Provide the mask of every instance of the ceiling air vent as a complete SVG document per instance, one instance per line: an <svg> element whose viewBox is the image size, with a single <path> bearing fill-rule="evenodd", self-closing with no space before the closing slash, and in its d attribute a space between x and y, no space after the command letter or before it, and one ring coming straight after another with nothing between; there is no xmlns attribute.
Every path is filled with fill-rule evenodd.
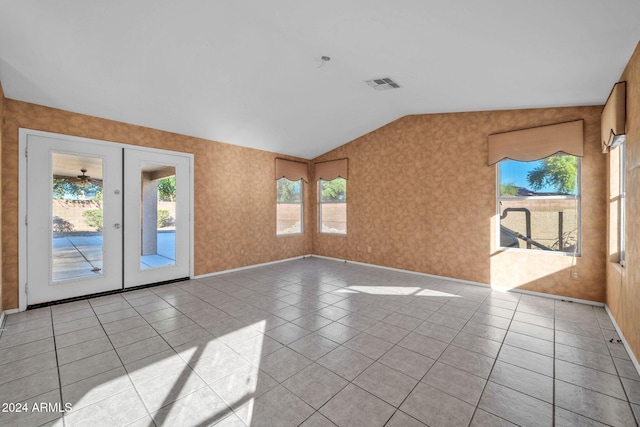
<svg viewBox="0 0 640 427"><path fill-rule="evenodd" d="M402 86L399 85L390 78L382 78L380 79L375 79L366 81L367 84L372 87L376 90L381 90L398 89Z"/></svg>

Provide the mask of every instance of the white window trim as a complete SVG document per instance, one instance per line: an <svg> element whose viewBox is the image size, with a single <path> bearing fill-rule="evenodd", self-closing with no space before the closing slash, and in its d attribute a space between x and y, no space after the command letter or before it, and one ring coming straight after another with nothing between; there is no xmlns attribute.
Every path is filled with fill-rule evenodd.
<svg viewBox="0 0 640 427"><path fill-rule="evenodd" d="M619 179L620 207L620 220L619 243L620 247L619 262L622 267L626 267L626 240L625 236L626 232L626 143L622 143L619 147L619 165L620 175Z"/></svg>
<svg viewBox="0 0 640 427"><path fill-rule="evenodd" d="M278 202L277 199L278 195L277 186L277 179L276 182L276 237L298 236L304 234L304 182L302 178L297 181L288 181L295 182L300 182L300 203L294 203ZM277 217L277 206L283 204L281 205L292 204L300 204L300 232L292 233L279 233L277 225L278 218ZM283 177L282 179L288 179Z"/></svg>
<svg viewBox="0 0 640 427"><path fill-rule="evenodd" d="M578 173L577 194L574 196L526 196L500 197L501 182L500 165L501 161L496 163L496 225L495 240L497 250L502 251L510 251L532 253L559 256L563 256L580 257L582 248L581 221L581 178L582 158L577 156L578 162ZM501 214L500 203L503 200L577 200L577 247L575 252L570 252L552 251L522 248L513 248L501 246L500 238L501 222L500 218Z"/></svg>
<svg viewBox="0 0 640 427"><path fill-rule="evenodd" d="M329 182L333 180L318 179L317 183L318 203L318 228L319 228L318 232L319 234L339 236L346 236L348 232L348 227L346 233L338 233L322 232L322 205L328 202L322 202L321 197L321 182L326 181L324 182ZM334 203L342 203L347 204L346 198L344 202L331 202ZM337 179L339 178L334 178Z"/></svg>

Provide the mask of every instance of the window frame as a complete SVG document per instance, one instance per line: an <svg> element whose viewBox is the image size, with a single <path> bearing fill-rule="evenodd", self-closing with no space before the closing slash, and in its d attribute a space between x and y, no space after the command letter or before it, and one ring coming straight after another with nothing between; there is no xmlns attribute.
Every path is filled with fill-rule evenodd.
<svg viewBox="0 0 640 427"><path fill-rule="evenodd" d="M296 236L303 235L305 230L304 229L304 179L300 179L296 181L292 181L285 177L283 177L276 180L276 237ZM300 232L290 233L278 233L278 206L282 204L282 205L295 204L300 204ZM278 202L278 181L281 179L286 179L291 182L300 184L300 202Z"/></svg>
<svg viewBox="0 0 640 427"><path fill-rule="evenodd" d="M626 267L626 241L625 237L626 231L626 142L622 142L618 147L619 151L619 191L620 203L619 218L620 222L619 237L619 262L622 267Z"/></svg>
<svg viewBox="0 0 640 427"><path fill-rule="evenodd" d="M540 196L518 196L500 197L501 183L501 177L500 166L502 161L496 162L496 231L494 235L497 251L510 251L547 254L563 256L581 257L582 243L581 211L582 177L581 173L582 167L582 157L559 152L551 156L562 155L570 155L576 157L578 161L576 195ZM572 252L540 250L534 249L505 247L501 245L500 231L501 229L501 210L500 208L502 200L517 200L521 201L534 200L576 200L577 204L577 239L576 250ZM503 159L506 160L514 160L512 159Z"/></svg>
<svg viewBox="0 0 640 427"><path fill-rule="evenodd" d="M326 232L322 231L322 223L323 225L322 217L322 213L323 209L321 205L329 203L329 202L323 202L321 192L322 182L330 182L334 180L326 180L321 178L317 180L318 206L318 234L341 236L346 236L348 232L347 222L345 222L346 231L343 233L338 233ZM346 217L347 201L346 190L345 191L345 198L343 202L330 202L332 203L345 203L345 219ZM345 179L345 189L346 189L347 181L349 181L344 178L340 177L336 177L335 179Z"/></svg>

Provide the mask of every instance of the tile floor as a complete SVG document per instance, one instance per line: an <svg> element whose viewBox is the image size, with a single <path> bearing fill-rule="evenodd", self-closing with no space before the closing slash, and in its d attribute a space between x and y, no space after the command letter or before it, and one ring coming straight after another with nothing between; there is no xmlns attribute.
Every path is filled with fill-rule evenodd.
<svg viewBox="0 0 640 427"><path fill-rule="evenodd" d="M315 258L310 258L9 315L0 339L0 425L13 426L306 426L533 426L633 426L640 415L640 379L603 308L513 293L504 293L452 281Z"/></svg>

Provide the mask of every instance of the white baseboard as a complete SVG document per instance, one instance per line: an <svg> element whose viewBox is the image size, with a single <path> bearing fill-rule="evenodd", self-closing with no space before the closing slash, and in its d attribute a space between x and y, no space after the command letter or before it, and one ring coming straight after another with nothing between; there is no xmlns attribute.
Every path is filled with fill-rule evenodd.
<svg viewBox="0 0 640 427"><path fill-rule="evenodd" d="M290 258L273 261L264 263L251 265L232 269L225 270L194 276L193 279L198 279L210 277L224 274L246 270L264 266L272 265L290 261L294 260L298 260L310 257L312 256L308 254L309 255L304 255Z"/></svg>
<svg viewBox="0 0 640 427"><path fill-rule="evenodd" d="M2 327L3 328L6 316L7 315L19 312L19 309L9 309L11 310L7 310L0 312L0 336L2 331Z"/></svg>
<svg viewBox="0 0 640 427"><path fill-rule="evenodd" d="M604 305L605 309L609 317L612 322L617 333L619 335L626 350L637 372L640 374L640 365L624 336L612 313L607 305Z"/></svg>
<svg viewBox="0 0 640 427"><path fill-rule="evenodd" d="M541 297L578 303L600 307L604 307L604 303L587 300L532 291L517 289L503 287L480 282L470 281L425 273L372 264L346 260L324 256L314 255L310 255L313 257L341 262L372 267L387 270L405 273L408 273L440 280L452 281L457 283L491 288L493 290L501 292L509 292L518 293Z"/></svg>

